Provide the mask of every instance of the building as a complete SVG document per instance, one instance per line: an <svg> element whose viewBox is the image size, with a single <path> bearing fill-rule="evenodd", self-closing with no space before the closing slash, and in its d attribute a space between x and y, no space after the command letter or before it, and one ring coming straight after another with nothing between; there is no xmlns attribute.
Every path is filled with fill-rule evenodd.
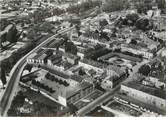
<svg viewBox="0 0 166 117"><path fill-rule="evenodd" d="M45 54L41 54L43 55L37 55L33 56L33 55L27 58L27 63L32 64L40 65L41 64L45 64L46 63L46 59L47 55Z"/></svg>
<svg viewBox="0 0 166 117"><path fill-rule="evenodd" d="M58 51L59 52L57 52L51 56L50 55L47 59L47 65L53 66L57 66L57 65L61 64L62 58L62 53Z"/></svg>
<svg viewBox="0 0 166 117"><path fill-rule="evenodd" d="M134 45L130 45L132 44L128 45L122 44L121 47L122 52L123 51L127 51L133 53L133 54L142 55L143 57L148 59L153 58L153 53L147 50L149 49L141 47Z"/></svg>
<svg viewBox="0 0 166 117"><path fill-rule="evenodd" d="M128 96L137 100L141 101L141 102L149 104L160 109L165 110L166 106L166 91L164 90L159 89L152 87L146 86L135 81L132 81L121 85L121 91L125 93Z"/></svg>
<svg viewBox="0 0 166 117"><path fill-rule="evenodd" d="M66 96L59 96L60 102L63 101L63 104L72 104L79 100L80 99L86 96L92 92L93 92L94 88L92 84L85 82L82 83L76 87L76 88L72 90L68 89L68 93L67 91Z"/></svg>
<svg viewBox="0 0 166 117"><path fill-rule="evenodd" d="M65 60L74 65L78 64L78 63L80 59L80 57L76 55L74 55L70 53L65 53L62 58L64 60Z"/></svg>
<svg viewBox="0 0 166 117"><path fill-rule="evenodd" d="M165 80L159 78L148 76L150 77L145 78L142 82L142 84L149 86L153 86L160 89L165 89L166 88L166 84Z"/></svg>
<svg viewBox="0 0 166 117"><path fill-rule="evenodd" d="M50 54L50 50L45 49L41 49L39 50L35 53L30 55L27 59L27 63L32 64L38 65L43 64L47 64L47 62L48 58L52 56L52 54Z"/></svg>
<svg viewBox="0 0 166 117"><path fill-rule="evenodd" d="M82 98L90 93L94 90L94 88L92 84L86 82L82 82L82 78L81 77L77 75L73 75L69 76L65 75L65 77L61 76L63 77L57 77L57 74L53 74L59 79L59 81L67 82L68 85L65 85L61 83L55 82L54 85L56 91L52 96L61 104L65 106L68 106L68 104L72 104Z"/></svg>
<svg viewBox="0 0 166 117"><path fill-rule="evenodd" d="M103 64L96 61L91 60L87 59L84 59L78 62L80 63L78 65L81 67L85 68L89 70L93 69L98 73L103 73L104 72L103 68L105 67Z"/></svg>
<svg viewBox="0 0 166 117"><path fill-rule="evenodd" d="M131 98L127 96L122 93L118 92L120 93L114 95L114 100L118 101L116 102L121 102L121 103L130 107L133 107L131 108L137 110L141 112L146 112L144 113L148 112L149 114L149 112L153 114L154 115L155 114L157 116L162 115L160 114L164 115L165 111L164 113L161 109L155 108L152 106L146 103L144 103L135 99Z"/></svg>
<svg viewBox="0 0 166 117"><path fill-rule="evenodd" d="M42 76L39 77L30 81L26 82L26 84L40 91L42 91L50 96L60 104L64 106L68 106L68 104L72 104L90 93L93 92L94 88L93 84L86 82L83 80L84 78L78 75L69 73L69 71L63 71L65 70L58 68L60 67L53 67L46 65L41 65L42 72ZM43 75L44 74L46 75Z"/></svg>
<svg viewBox="0 0 166 117"><path fill-rule="evenodd" d="M106 71L107 71L107 77L103 80L101 84L104 89L114 88L115 87L119 84L128 77L127 76L125 69L115 66L109 66Z"/></svg>
<svg viewBox="0 0 166 117"><path fill-rule="evenodd" d="M122 59L120 60L124 59L130 61L136 62L140 62L143 61L139 58L134 56L128 55L124 53L116 52L111 52L107 54L98 58L98 60L108 62L106 63L111 63L116 64L116 62L118 59ZM112 61L109 60L112 59L113 59L116 58L116 60Z"/></svg>

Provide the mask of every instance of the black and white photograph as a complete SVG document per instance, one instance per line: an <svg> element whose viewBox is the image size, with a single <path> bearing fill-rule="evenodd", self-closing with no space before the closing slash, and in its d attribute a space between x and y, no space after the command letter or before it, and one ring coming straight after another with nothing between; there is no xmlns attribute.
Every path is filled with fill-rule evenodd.
<svg viewBox="0 0 166 117"><path fill-rule="evenodd" d="M0 0L0 92L0 117L166 117L166 0Z"/></svg>

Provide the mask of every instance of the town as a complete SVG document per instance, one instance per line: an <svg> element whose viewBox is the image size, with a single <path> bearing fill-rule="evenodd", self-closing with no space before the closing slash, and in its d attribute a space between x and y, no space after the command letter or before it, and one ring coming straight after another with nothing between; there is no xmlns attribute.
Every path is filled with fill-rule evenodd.
<svg viewBox="0 0 166 117"><path fill-rule="evenodd" d="M166 116L166 0L72 0L0 0L0 10L1 14L0 21L1 28L0 37L1 44L0 49L0 73L1 77L0 88L0 113L2 117L11 116L32 116L39 117L72 116L127 117L161 117Z"/></svg>

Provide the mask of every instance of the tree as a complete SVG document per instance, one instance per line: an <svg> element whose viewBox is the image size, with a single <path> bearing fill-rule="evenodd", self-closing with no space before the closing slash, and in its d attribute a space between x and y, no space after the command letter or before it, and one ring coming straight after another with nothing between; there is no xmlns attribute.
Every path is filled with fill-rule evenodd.
<svg viewBox="0 0 166 117"><path fill-rule="evenodd" d="M81 68L78 73L80 74L78 75L85 75L86 74L84 70L82 69L84 68Z"/></svg>
<svg viewBox="0 0 166 117"><path fill-rule="evenodd" d="M129 25L134 25L139 18L139 15L135 13L131 13L133 14L127 14L126 17L127 21Z"/></svg>
<svg viewBox="0 0 166 117"><path fill-rule="evenodd" d="M108 23L106 19L102 19L104 20L99 21L100 26L102 27L108 25Z"/></svg>
<svg viewBox="0 0 166 117"><path fill-rule="evenodd" d="M4 85L7 83L6 78L6 74L4 68L1 67L0 70L0 75L3 86L4 89Z"/></svg>
<svg viewBox="0 0 166 117"><path fill-rule="evenodd" d="M30 72L31 71L33 66L29 64L27 64L25 68L27 70Z"/></svg>
<svg viewBox="0 0 166 117"><path fill-rule="evenodd" d="M152 26L150 26L150 22L149 19L145 18L141 18L137 20L135 24L135 26L139 29L143 30L144 31L148 30L152 28Z"/></svg>
<svg viewBox="0 0 166 117"><path fill-rule="evenodd" d="M70 103L71 104L68 104L69 109L71 114L76 114L76 111L78 111L78 108L74 105Z"/></svg>
<svg viewBox="0 0 166 117"><path fill-rule="evenodd" d="M46 80L47 79L49 79L51 75L49 72L45 75Z"/></svg>
<svg viewBox="0 0 166 117"><path fill-rule="evenodd" d="M107 40L108 42L110 39L108 35L107 32L105 32L101 31L100 34L100 38L103 38Z"/></svg>
<svg viewBox="0 0 166 117"><path fill-rule="evenodd" d="M75 55L77 55L77 48L76 44L75 46L73 42L69 41L65 43L65 52L67 52L71 53Z"/></svg>
<svg viewBox="0 0 166 117"><path fill-rule="evenodd" d="M46 52L47 56L52 56L53 55L53 51L50 49L49 48Z"/></svg>
<svg viewBox="0 0 166 117"><path fill-rule="evenodd" d="M28 31L27 38L32 40L35 39L37 31L33 29L31 29Z"/></svg>
<svg viewBox="0 0 166 117"><path fill-rule="evenodd" d="M2 32L0 39L1 37L0 41L2 41L0 43L6 42L6 37L7 33L5 32L3 34Z"/></svg>
<svg viewBox="0 0 166 117"><path fill-rule="evenodd" d="M18 32L15 25L11 25L11 27L8 31L7 35L6 36L6 40L10 42L10 43L14 43L17 42L17 38L18 40L17 35Z"/></svg>
<svg viewBox="0 0 166 117"><path fill-rule="evenodd" d="M136 45L137 43L137 41L133 39L131 39L130 44Z"/></svg>
<svg viewBox="0 0 166 117"><path fill-rule="evenodd" d="M139 69L138 72L145 76L148 76L151 70L150 66L146 64L142 65Z"/></svg>

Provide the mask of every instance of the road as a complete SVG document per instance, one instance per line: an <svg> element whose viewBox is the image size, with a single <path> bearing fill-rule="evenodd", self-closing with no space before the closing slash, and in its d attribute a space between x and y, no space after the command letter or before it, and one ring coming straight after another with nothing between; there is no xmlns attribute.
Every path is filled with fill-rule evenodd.
<svg viewBox="0 0 166 117"><path fill-rule="evenodd" d="M19 83L19 80L21 76L22 72L24 68L27 63L26 62L27 57L33 53L39 50L42 46L46 44L60 34L63 34L69 31L70 31L76 27L74 26L63 30L52 36L40 44L32 50L18 61L12 69L10 73L10 79L8 83L7 82L7 86L1 99L0 100L0 114L2 117L6 117L7 116L7 112L10 107L11 104L14 97L15 93L17 93L17 90L16 90Z"/></svg>

